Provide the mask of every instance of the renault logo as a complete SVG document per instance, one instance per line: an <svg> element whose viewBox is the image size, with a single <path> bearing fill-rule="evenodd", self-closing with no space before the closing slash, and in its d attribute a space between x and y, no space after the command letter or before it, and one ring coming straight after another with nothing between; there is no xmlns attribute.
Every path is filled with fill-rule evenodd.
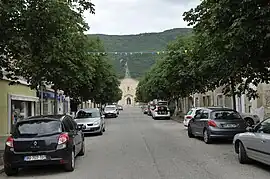
<svg viewBox="0 0 270 179"><path fill-rule="evenodd" d="M37 146L37 141L34 141L33 145L34 143L34 146Z"/></svg>

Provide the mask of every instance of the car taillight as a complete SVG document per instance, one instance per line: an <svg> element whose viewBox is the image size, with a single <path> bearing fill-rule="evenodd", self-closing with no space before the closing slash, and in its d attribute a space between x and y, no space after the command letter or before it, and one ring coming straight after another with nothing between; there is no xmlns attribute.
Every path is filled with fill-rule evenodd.
<svg viewBox="0 0 270 179"><path fill-rule="evenodd" d="M14 140L11 136L7 138L6 143L7 146L13 148L15 146L13 144Z"/></svg>
<svg viewBox="0 0 270 179"><path fill-rule="evenodd" d="M60 135L58 139L58 145L60 145L68 142L69 138L68 134L64 133Z"/></svg>
<svg viewBox="0 0 270 179"><path fill-rule="evenodd" d="M192 119L192 116L186 116L186 119Z"/></svg>
<svg viewBox="0 0 270 179"><path fill-rule="evenodd" d="M210 120L208 121L208 125L213 127L217 127L217 126L215 122L216 121Z"/></svg>

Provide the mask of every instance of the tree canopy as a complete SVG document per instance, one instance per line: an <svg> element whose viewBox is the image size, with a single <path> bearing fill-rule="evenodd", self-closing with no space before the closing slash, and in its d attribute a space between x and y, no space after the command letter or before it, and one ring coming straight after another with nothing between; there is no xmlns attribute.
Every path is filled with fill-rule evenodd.
<svg viewBox="0 0 270 179"><path fill-rule="evenodd" d="M0 38L0 62L1 72L0 78L4 77L14 80L19 76L25 78L32 88L37 88L41 85L46 84L51 84L55 90L64 90L66 94L75 99L92 100L103 102L114 102L119 99L119 84L118 79L109 62L108 57L91 55L90 51L104 51L103 45L99 39L95 38L90 38L84 33L89 29L88 25L84 20L83 12L95 13L94 4L89 0L38 0L10 0L10 1L0 1L0 36L4 38Z"/></svg>
<svg viewBox="0 0 270 179"><path fill-rule="evenodd" d="M269 7L269 1L264 0L260 1L242 0L238 1L228 0L222 0L218 1L210 0L203 0L196 8L184 13L184 20L188 22L193 28L193 36L189 42L184 42L183 38L168 46L169 53L162 61L161 65L157 65L153 68L159 68L159 70L151 70L140 82L137 92L139 100L152 99L157 96L150 93L146 95L141 95L146 91L155 86L157 75L155 71L159 72L158 76L162 78L164 84L169 84L165 91L161 84L154 92L163 91L168 99L176 96L185 97L195 92L203 92L216 89L218 87L224 87L224 94L233 96L245 93L251 98L257 97L256 90L250 87L252 84L256 86L260 83L269 83L270 66L269 53L269 42L270 38L269 23L270 12ZM235 97L234 99L234 109L235 107Z"/></svg>

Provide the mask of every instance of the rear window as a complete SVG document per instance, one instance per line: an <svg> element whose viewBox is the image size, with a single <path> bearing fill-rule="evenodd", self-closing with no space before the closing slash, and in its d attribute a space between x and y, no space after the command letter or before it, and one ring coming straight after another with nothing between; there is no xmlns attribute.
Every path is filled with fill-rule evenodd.
<svg viewBox="0 0 270 179"><path fill-rule="evenodd" d="M239 113L238 112L227 110L229 111L215 111L211 113L211 115L212 119L219 120L230 120L237 119L241 119L241 117Z"/></svg>
<svg viewBox="0 0 270 179"><path fill-rule="evenodd" d="M30 121L19 123L16 126L15 135L22 136L37 136L51 134L57 133L61 133L62 131L61 121L49 120L37 120L31 121L30 119Z"/></svg>
<svg viewBox="0 0 270 179"><path fill-rule="evenodd" d="M167 104L167 102L158 102L158 105L162 105L166 106Z"/></svg>
<svg viewBox="0 0 270 179"><path fill-rule="evenodd" d="M113 107L105 107L105 110L115 110L117 108Z"/></svg>
<svg viewBox="0 0 270 179"><path fill-rule="evenodd" d="M194 110L190 110L187 114L187 115L191 115L193 111Z"/></svg>
<svg viewBox="0 0 270 179"><path fill-rule="evenodd" d="M93 111L93 112L79 111L76 117L78 119L89 118L93 118L100 117L100 113L98 112Z"/></svg>

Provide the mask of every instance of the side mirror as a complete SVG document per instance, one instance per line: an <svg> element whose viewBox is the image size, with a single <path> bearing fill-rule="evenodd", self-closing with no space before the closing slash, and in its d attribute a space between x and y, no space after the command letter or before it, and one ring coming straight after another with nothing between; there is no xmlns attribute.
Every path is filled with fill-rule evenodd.
<svg viewBox="0 0 270 179"><path fill-rule="evenodd" d="M253 127L247 127L246 130L248 132L254 132L255 131Z"/></svg>
<svg viewBox="0 0 270 179"><path fill-rule="evenodd" d="M101 115L101 118L105 118L105 115Z"/></svg>

